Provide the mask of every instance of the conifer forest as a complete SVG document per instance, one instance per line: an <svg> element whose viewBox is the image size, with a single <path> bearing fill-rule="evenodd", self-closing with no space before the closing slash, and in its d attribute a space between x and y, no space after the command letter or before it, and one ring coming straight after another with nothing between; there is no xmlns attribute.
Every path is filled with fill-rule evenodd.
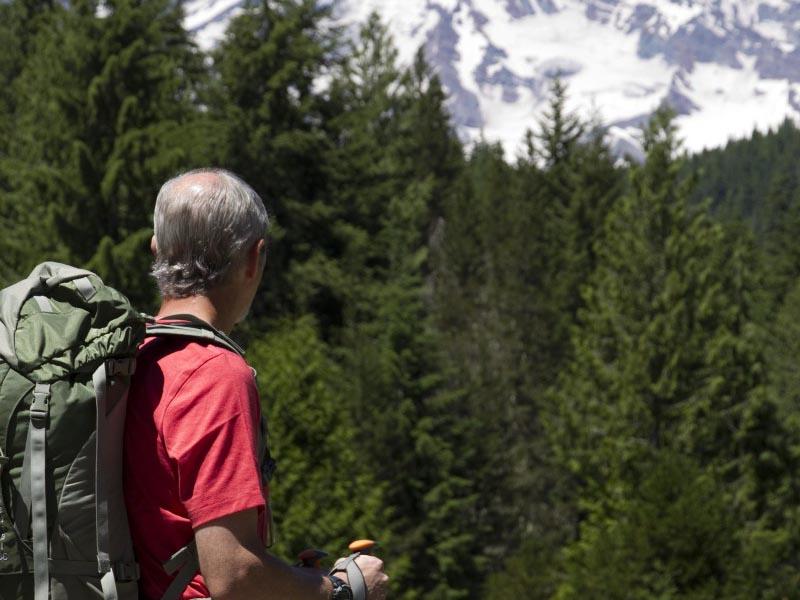
<svg viewBox="0 0 800 600"><path fill-rule="evenodd" d="M411 66L400 66L392 40L378 15L363 23L355 37L332 26L325 7L314 0L260 0L232 19L222 43L206 55L184 29L180 1L159 0L5 0L0 12L0 287L25 277L39 261L54 260L92 269L147 313L157 310L158 296L149 272L153 206L159 186L171 176L201 166L222 166L240 175L263 197L272 217L267 271L248 320L235 332L257 372L278 472L271 486L278 538L272 551L288 561L311 545L340 556L351 538L377 539L397 599L553 600L800 599L800 130L794 123L696 155L684 153L673 116L666 107L655 114L644 133L644 162L614 157L604 141L603 124L584 121L566 109L569 85L554 78L547 115L526 134L526 151L512 157L493 144L462 145L448 117L445 91L420 52Z"/></svg>

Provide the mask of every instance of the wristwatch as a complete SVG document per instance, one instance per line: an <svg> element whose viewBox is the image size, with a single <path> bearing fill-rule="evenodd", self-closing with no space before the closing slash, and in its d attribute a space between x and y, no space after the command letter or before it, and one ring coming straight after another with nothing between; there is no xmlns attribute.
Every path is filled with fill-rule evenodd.
<svg viewBox="0 0 800 600"><path fill-rule="evenodd" d="M353 595L350 586L336 576L330 575L328 577L332 584L333 588L331 600L353 600Z"/></svg>

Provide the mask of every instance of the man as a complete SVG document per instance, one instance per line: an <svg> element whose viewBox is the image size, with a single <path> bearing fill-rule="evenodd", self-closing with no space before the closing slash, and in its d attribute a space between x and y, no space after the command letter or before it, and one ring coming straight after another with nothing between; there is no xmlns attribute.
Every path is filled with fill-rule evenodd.
<svg viewBox="0 0 800 600"><path fill-rule="evenodd" d="M195 540L200 569L178 597L183 599L212 597L216 600L338 600L350 595L346 583L310 569L292 568L264 550L269 520L260 470L258 394L252 371L237 352L193 338L148 337L142 345L129 395L125 439L125 495L133 541L141 569L140 594L147 599L160 600L173 579L162 566L176 551ZM155 258L153 272L163 299L156 321L163 323L190 321L226 334L246 316L260 283L266 259L265 235L269 221L263 203L256 193L239 178L224 170L202 169L174 178L163 185L156 202L152 248ZM365 555L357 559L372 600L384 599L388 580L380 560Z"/></svg>

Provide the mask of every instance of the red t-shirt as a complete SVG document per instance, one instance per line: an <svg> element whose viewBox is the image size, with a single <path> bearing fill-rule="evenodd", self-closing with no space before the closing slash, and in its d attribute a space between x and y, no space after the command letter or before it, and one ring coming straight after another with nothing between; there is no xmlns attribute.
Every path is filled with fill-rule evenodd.
<svg viewBox="0 0 800 600"><path fill-rule="evenodd" d="M181 338L146 338L137 359L137 369L129 392L124 444L124 490L134 548L141 571L140 594L148 599L159 600L173 578L165 572L162 565L175 552L193 539L193 530L213 520L247 509L258 508L263 531L265 492L261 486L258 434L260 411L257 389L252 371L241 357L231 351L209 343ZM183 600L210 597L201 575L197 574L181 596Z"/></svg>

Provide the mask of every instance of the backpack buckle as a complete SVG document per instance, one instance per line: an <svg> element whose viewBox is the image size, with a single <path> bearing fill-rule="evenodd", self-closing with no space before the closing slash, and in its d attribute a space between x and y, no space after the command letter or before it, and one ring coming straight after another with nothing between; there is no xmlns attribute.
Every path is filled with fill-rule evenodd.
<svg viewBox="0 0 800 600"><path fill-rule="evenodd" d="M134 562L118 562L113 565L114 576L116 580L121 582L134 581L140 579L140 569L138 563Z"/></svg>
<svg viewBox="0 0 800 600"><path fill-rule="evenodd" d="M124 376L131 376L134 374L136 367L136 358L126 358L124 359L109 359L107 362L107 373L109 377L113 377L121 375Z"/></svg>
<svg viewBox="0 0 800 600"><path fill-rule="evenodd" d="M30 419L33 424L38 427L46 426L49 410L50 385L38 383L34 386L33 399L29 409Z"/></svg>

